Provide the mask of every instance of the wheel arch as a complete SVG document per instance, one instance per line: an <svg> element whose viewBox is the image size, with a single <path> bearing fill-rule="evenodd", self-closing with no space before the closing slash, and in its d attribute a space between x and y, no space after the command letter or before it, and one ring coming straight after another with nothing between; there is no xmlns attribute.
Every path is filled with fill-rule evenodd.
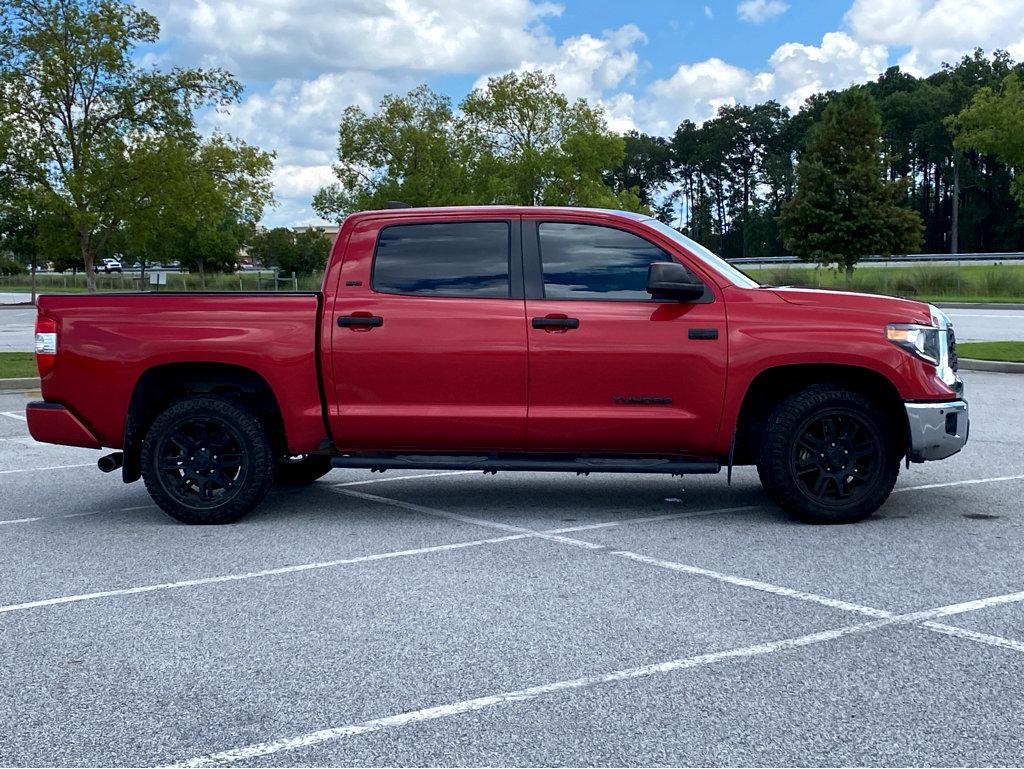
<svg viewBox="0 0 1024 769"><path fill-rule="evenodd" d="M855 391L876 402L885 412L890 424L898 429L894 437L902 450L906 448L908 435L903 400L894 384L881 373L865 367L841 364L786 364L762 370L750 383L744 395L736 422L731 453L733 465L755 464L763 435L765 423L772 410L786 397L815 384L831 384Z"/></svg>
<svg viewBox="0 0 1024 769"><path fill-rule="evenodd" d="M124 428L122 477L125 482L133 482L141 477L140 461L142 440L154 419L171 404L194 395L219 395L234 398L244 403L263 419L276 451L285 451L287 446L287 436L280 406L272 388L260 374L244 366L215 362L185 362L159 365L146 370L137 381L130 400Z"/></svg>

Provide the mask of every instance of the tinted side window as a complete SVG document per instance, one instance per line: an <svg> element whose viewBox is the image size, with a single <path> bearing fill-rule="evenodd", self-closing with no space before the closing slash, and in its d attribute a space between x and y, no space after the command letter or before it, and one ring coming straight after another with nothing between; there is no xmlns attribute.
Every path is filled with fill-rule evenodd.
<svg viewBox="0 0 1024 769"><path fill-rule="evenodd" d="M668 253L641 237L614 228L583 224L546 222L539 225L539 242L546 298L571 298L622 300L652 300L651 295L646 290L649 264L674 260Z"/></svg>
<svg viewBox="0 0 1024 769"><path fill-rule="evenodd" d="M373 290L386 293L461 297L510 297L510 230L508 222L453 222L390 226L382 230L378 238L372 273Z"/></svg>

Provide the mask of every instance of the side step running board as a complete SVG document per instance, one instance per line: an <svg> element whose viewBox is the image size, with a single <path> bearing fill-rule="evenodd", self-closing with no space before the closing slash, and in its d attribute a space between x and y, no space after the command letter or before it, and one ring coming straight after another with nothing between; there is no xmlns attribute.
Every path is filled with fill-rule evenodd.
<svg viewBox="0 0 1024 769"><path fill-rule="evenodd" d="M332 457L331 462L333 468L366 469L382 472L389 469L480 470L484 472L511 471L530 471L573 472L584 474L601 472L616 473L654 473L680 475L685 474L715 474L721 470L720 462L705 461L674 457L619 458L584 457L574 458L561 455L498 455L494 456L476 455L460 455L446 456L413 454L384 456L346 455Z"/></svg>

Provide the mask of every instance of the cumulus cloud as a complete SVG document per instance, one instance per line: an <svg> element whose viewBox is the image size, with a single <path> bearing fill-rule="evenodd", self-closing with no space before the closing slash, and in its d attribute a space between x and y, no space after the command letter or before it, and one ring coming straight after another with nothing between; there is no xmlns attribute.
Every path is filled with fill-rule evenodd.
<svg viewBox="0 0 1024 769"><path fill-rule="evenodd" d="M798 109L808 96L818 91L844 88L853 83L876 77L887 67L888 51L884 45L863 45L845 33L831 32L824 35L819 46L785 42L769 58L767 69L757 72L738 67L717 58L679 66L671 77L654 81L643 96L633 104L635 118L643 130L669 134L684 118L700 122L714 116L720 106L774 99L793 110Z"/></svg>
<svg viewBox="0 0 1024 769"><path fill-rule="evenodd" d="M919 76L929 74L944 62L954 62L979 45L989 51L998 48L1024 50L1024 0L855 0L844 20L858 41L897 47L910 47L897 62L906 70Z"/></svg>
<svg viewBox="0 0 1024 769"><path fill-rule="evenodd" d="M556 38L544 24L562 10L547 0L297 0L137 0L159 17L163 26L162 44L148 48L141 60L148 65L182 64L226 67L249 86L244 100L227 114L212 111L202 116L203 129L225 131L278 154L273 184L282 205L266 217L267 224L292 224L315 219L308 204L314 192L333 178L338 121L343 108L354 103L371 112L385 93L403 93L417 84L449 75L469 75L482 85L487 75L538 68L555 75L560 88L571 98L584 97L604 107L610 129L671 134L682 119L707 120L723 105L775 99L795 110L812 93L874 78L898 55L897 63L914 74L928 74L943 61L955 61L977 46L1008 49L1016 57L1024 56L1024 0L851 0L842 29L825 33L818 42L793 41L780 44L761 67L742 67L722 58L678 62L645 85L638 85L647 68L641 57L646 38L642 23ZM742 0L735 7L740 20L760 24L785 13L790 5L782 0ZM694 4L692 13L712 19L711 5Z"/></svg>
<svg viewBox="0 0 1024 769"><path fill-rule="evenodd" d="M203 116L202 127L209 131L219 131L237 136L264 149L275 149L278 155L273 176L275 195L282 204L280 208L267 211L266 220L271 225L293 223L298 211L302 221L311 220L310 200L318 189L334 180L331 165L336 158L337 131L341 112L347 106L355 104L371 112L382 95L389 92L404 92L415 85L416 79L409 75L386 77L378 73L351 71L343 73L325 73L311 80L279 79L269 90L250 93L228 113L210 111Z"/></svg>
<svg viewBox="0 0 1024 769"><path fill-rule="evenodd" d="M545 42L541 20L559 12L558 5L528 0L416 0L337 0L327 3L317 0L144 0L144 5L160 18L165 34L173 39L170 56L224 66L243 79L267 80L285 77L306 77L321 71L351 68L382 71L399 70L470 73L511 66Z"/></svg>
<svg viewBox="0 0 1024 769"><path fill-rule="evenodd" d="M747 70L730 64L718 58L711 58L704 61L680 65L670 77L654 81L637 107L637 118L645 131L663 134L670 134L682 120L687 118L700 122L713 116L719 107L749 100L756 85L756 77Z"/></svg>
<svg viewBox="0 0 1024 769"><path fill-rule="evenodd" d="M779 0L745 0L737 5L737 14L741 20L757 24L762 23L785 13L789 8L788 4Z"/></svg>
<svg viewBox="0 0 1024 769"><path fill-rule="evenodd" d="M877 77L888 66L888 49L882 45L862 44L847 34L840 32L825 33L819 46L789 43L779 46L769 59L774 83L774 95L785 105L795 109L813 93L824 90L844 88L852 84Z"/></svg>

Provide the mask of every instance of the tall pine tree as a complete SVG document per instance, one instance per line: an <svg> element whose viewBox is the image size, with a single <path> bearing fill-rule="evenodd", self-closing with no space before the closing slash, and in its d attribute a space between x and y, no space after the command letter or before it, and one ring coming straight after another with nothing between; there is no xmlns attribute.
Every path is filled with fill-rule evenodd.
<svg viewBox="0 0 1024 769"><path fill-rule="evenodd" d="M865 89L857 87L839 94L829 102L808 140L807 149L797 168L797 193L781 208L780 227L786 247L803 260L843 267L850 276L858 260L868 255L887 255L915 251L922 242L922 225L919 213L898 205L906 196L906 180L886 180L881 149L881 120L873 99Z"/></svg>

